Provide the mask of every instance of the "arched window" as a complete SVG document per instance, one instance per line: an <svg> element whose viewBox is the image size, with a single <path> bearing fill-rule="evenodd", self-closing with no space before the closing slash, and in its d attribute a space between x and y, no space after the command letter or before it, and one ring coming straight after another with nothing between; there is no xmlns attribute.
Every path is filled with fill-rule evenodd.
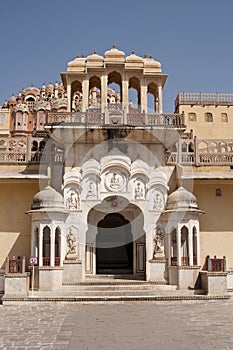
<svg viewBox="0 0 233 350"><path fill-rule="evenodd" d="M59 227L57 227L55 231L55 266L60 266L60 256L61 250L60 252L61 248L61 231Z"/></svg>
<svg viewBox="0 0 233 350"><path fill-rule="evenodd" d="M188 113L188 120L192 122L196 122L197 120L196 113Z"/></svg>
<svg viewBox="0 0 233 350"><path fill-rule="evenodd" d="M140 82L138 78L136 77L131 77L129 80L129 107L132 108L138 108L141 104L140 87Z"/></svg>
<svg viewBox="0 0 233 350"><path fill-rule="evenodd" d="M198 256L197 247L197 231L196 227L193 227L192 237L193 239L193 265L197 265L197 254Z"/></svg>
<svg viewBox="0 0 233 350"><path fill-rule="evenodd" d="M228 117L227 113L221 113L221 118L222 122L223 122L227 123L228 121Z"/></svg>
<svg viewBox="0 0 233 350"><path fill-rule="evenodd" d="M147 102L148 111L149 113L153 113L157 112L158 107L157 109L158 92L157 85L153 82L148 85Z"/></svg>
<svg viewBox="0 0 233 350"><path fill-rule="evenodd" d="M33 111L35 102L35 97L33 96L27 96L25 100L29 110L32 111Z"/></svg>
<svg viewBox="0 0 233 350"><path fill-rule="evenodd" d="M216 195L217 197L221 197L222 196L222 192L221 188L216 188Z"/></svg>
<svg viewBox="0 0 233 350"><path fill-rule="evenodd" d="M39 255L39 229L36 227L34 231L34 244L33 255L36 257L40 256Z"/></svg>
<svg viewBox="0 0 233 350"><path fill-rule="evenodd" d="M43 266L50 266L50 247L51 243L50 236L50 229L47 225L43 230L43 249L42 253L43 261Z"/></svg>
<svg viewBox="0 0 233 350"><path fill-rule="evenodd" d="M113 90L114 93L119 96L115 102L122 102L122 79L121 74L115 71L112 71L108 76L108 91ZM112 99L109 95L108 98L110 99L110 103L112 103Z"/></svg>
<svg viewBox="0 0 233 350"><path fill-rule="evenodd" d="M206 113L205 114L205 121L208 122L213 122L213 117L212 113L208 112Z"/></svg>
<svg viewBox="0 0 233 350"><path fill-rule="evenodd" d="M101 81L99 77L95 76L94 76L89 79L89 103L88 101L89 107L99 107L101 103Z"/></svg>
<svg viewBox="0 0 233 350"><path fill-rule="evenodd" d="M189 254L188 237L188 228L185 226L183 226L181 230L181 260L182 265L189 265Z"/></svg>

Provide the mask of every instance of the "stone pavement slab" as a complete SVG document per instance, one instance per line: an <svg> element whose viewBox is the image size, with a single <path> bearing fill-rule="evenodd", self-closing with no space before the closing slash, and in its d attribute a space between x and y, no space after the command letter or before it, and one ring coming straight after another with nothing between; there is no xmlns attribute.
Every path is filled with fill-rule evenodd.
<svg viewBox="0 0 233 350"><path fill-rule="evenodd" d="M87 350L91 349L112 350L195 350L204 350L211 349L222 350L233 349L233 327L232 323L233 307L232 300L217 302L176 302L154 303L130 303L108 304L58 304L54 303L44 304L29 304L9 306L0 306L0 350L6 350L59 350Z"/></svg>

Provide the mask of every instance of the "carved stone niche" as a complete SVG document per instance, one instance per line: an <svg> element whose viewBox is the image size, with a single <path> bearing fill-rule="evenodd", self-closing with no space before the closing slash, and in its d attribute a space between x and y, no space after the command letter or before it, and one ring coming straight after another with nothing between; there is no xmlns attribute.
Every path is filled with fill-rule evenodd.
<svg viewBox="0 0 233 350"><path fill-rule="evenodd" d="M105 172L105 178L104 182L106 190L112 192L124 192L126 191L127 179L126 174L119 168L115 167Z"/></svg>
<svg viewBox="0 0 233 350"><path fill-rule="evenodd" d="M78 230L72 226L72 227L69 228L66 234L66 251L65 260L77 260L79 259L79 255L78 236Z"/></svg>
<svg viewBox="0 0 233 350"><path fill-rule="evenodd" d="M151 201L151 210L156 211L161 211L164 209L166 200L165 199L166 194L164 189L161 187L156 187L158 188L154 188L151 192L151 197L150 195Z"/></svg>
<svg viewBox="0 0 233 350"><path fill-rule="evenodd" d="M68 186L64 188L64 199L65 209L71 211L76 211L80 210L81 203L80 198L80 188L76 185L68 185Z"/></svg>
<svg viewBox="0 0 233 350"><path fill-rule="evenodd" d="M135 177L132 182L133 184L133 196L135 200L145 200L146 194L146 190L145 179L141 177Z"/></svg>
<svg viewBox="0 0 233 350"><path fill-rule="evenodd" d="M156 227L155 229L153 241L154 246L153 249L153 255L152 259L155 260L159 260L164 258L164 244L165 234L163 228L159 227Z"/></svg>
<svg viewBox="0 0 233 350"><path fill-rule="evenodd" d="M98 198L99 179L99 176L97 176L94 174L90 174L86 175L82 182L83 192L82 191L83 197L83 199L87 200L85 201L92 200L97 200Z"/></svg>

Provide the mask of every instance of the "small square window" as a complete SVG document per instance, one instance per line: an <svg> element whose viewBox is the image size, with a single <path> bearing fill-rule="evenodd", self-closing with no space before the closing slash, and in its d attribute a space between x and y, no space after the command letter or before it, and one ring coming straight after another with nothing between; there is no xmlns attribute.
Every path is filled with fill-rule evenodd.
<svg viewBox="0 0 233 350"><path fill-rule="evenodd" d="M196 122L197 117L196 119L196 113L189 113L188 116L188 120L192 122Z"/></svg>
<svg viewBox="0 0 233 350"><path fill-rule="evenodd" d="M228 120L228 116L227 113L221 113L221 118L222 122L226 122L227 124Z"/></svg>

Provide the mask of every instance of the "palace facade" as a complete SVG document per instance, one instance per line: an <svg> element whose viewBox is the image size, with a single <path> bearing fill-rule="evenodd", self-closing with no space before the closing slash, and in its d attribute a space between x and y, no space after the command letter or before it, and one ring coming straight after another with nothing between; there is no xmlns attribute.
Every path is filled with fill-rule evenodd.
<svg viewBox="0 0 233 350"><path fill-rule="evenodd" d="M29 276L33 264L37 290L55 290L63 285L104 275L120 277L125 276L135 280L151 281L159 285L173 285L180 289L196 288L202 270L226 273L233 265L233 219L231 213L233 193L233 94L179 93L175 101L175 113L163 113L163 89L167 76L162 72L161 63L150 57L139 57L133 52L128 56L114 46L102 56L95 53L86 57L78 57L68 63L66 72L61 73L62 83L44 85L40 88L30 87L5 101L0 111L0 189L1 193L0 230L0 265L2 273L0 289L9 288L10 278L16 273Z"/></svg>

